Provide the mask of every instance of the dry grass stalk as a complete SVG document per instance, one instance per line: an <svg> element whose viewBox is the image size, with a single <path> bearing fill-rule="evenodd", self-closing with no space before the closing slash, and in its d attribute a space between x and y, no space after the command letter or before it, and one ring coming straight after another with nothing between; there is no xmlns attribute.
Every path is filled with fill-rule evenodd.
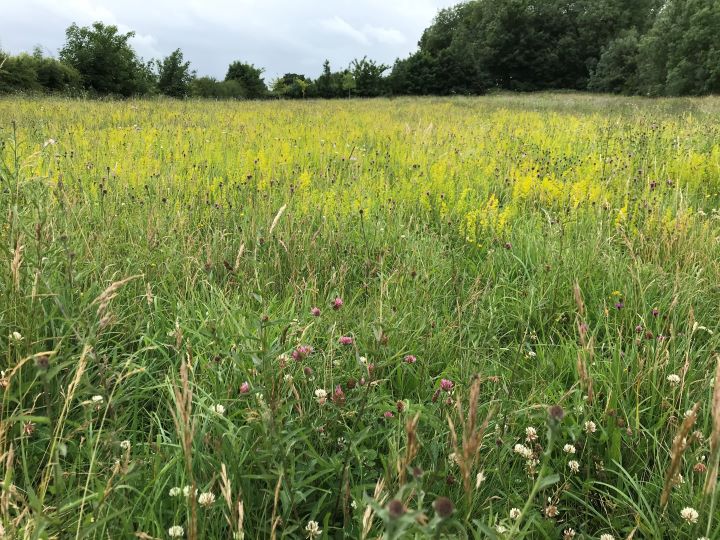
<svg viewBox="0 0 720 540"><path fill-rule="evenodd" d="M134 275L119 281L113 282L93 301L91 305L98 304L97 312L97 316L100 322L100 327L101 329L107 326L112 320L112 314L110 314L108 310L110 302L116 297L119 290L121 288L130 281L143 277L143 275Z"/></svg>
<svg viewBox="0 0 720 540"><path fill-rule="evenodd" d="M13 258L11 262L11 272L14 286L16 291L20 291L20 271L22 264L22 253L24 249L24 245L22 243L22 236L17 241L13 254Z"/></svg>
<svg viewBox="0 0 720 540"><path fill-rule="evenodd" d="M590 377L587 365L587 358L593 359L594 353L594 346L592 337L588 339L587 327L583 321L585 316L585 307L580 288L578 283L574 283L573 292L578 312L577 323L582 349L578 350L577 359L577 368L578 376L584 389L588 399L588 403L592 403L594 398L593 383L592 378Z"/></svg>
<svg viewBox="0 0 720 540"><path fill-rule="evenodd" d="M375 515L374 511L370 505L368 505L363 513L362 524L363 526L361 534L361 540L365 540L371 531ZM377 481L374 491L373 497L377 504L383 507L387 499L387 494L383 493L384 489L384 481L382 478Z"/></svg>
<svg viewBox="0 0 720 540"><path fill-rule="evenodd" d="M688 436L697 419L697 414L699 407L699 403L695 403L691 410L687 412L683 421L673 441L671 449L671 462L665 474L664 484L660 500L660 506L664 509L668 502L671 490L674 484L674 480L680 468L683 454L687 449L689 445Z"/></svg>
<svg viewBox="0 0 720 540"><path fill-rule="evenodd" d="M276 533L277 528L281 521L281 517L277 515L277 510L278 508L280 491L282 484L283 473L281 472L278 478L275 489L274 496L274 500L271 523L272 523L271 534L271 540L275 540L277 532Z"/></svg>
<svg viewBox="0 0 720 540"><path fill-rule="evenodd" d="M461 472L465 494L469 498L474 485L472 475L478 456L483 437L491 419L495 412L494 407L489 411L481 425L477 424L477 413L481 381L476 375L470 388L469 395L468 413L465 419L461 401L457 399L456 406L459 418L463 420L462 447L458 446L457 432L450 416L447 417L450 430L451 441L455 454L457 463Z"/></svg>
<svg viewBox="0 0 720 540"><path fill-rule="evenodd" d="M195 421L192 414L192 406L193 394L188 375L188 365L184 357L180 369L180 377L181 387L174 387L175 410L171 411L184 456L187 475L191 489L189 493L194 494L196 489L196 484L194 479L192 463L192 446L195 429ZM188 539L197 540L197 506L195 496L190 496L190 517L188 525Z"/></svg>
<svg viewBox="0 0 720 540"><path fill-rule="evenodd" d="M226 467L223 462L221 465L221 481L220 490L228 508L230 514L225 514L226 521L234 532L233 537L237 540L242 540L244 537L244 507L241 499L237 504L237 517L233 520L233 506L231 481L228 476Z"/></svg>
<svg viewBox="0 0 720 540"><path fill-rule="evenodd" d="M77 365L75 375L69 385L65 394L66 398L56 424L48 453L48 458L40 485L39 492L39 499L43 500L47 491L50 481L54 474L56 453L57 447L62 435L64 424L66 418L78 386L87 366L87 360L92 350L92 346L85 344Z"/></svg>
<svg viewBox="0 0 720 540"><path fill-rule="evenodd" d="M244 253L245 248L245 244L243 242L240 247L237 254L234 265L234 271L237 272L240 266L240 263Z"/></svg>
<svg viewBox="0 0 720 540"><path fill-rule="evenodd" d="M712 431L710 439L710 458L709 462L711 466L708 472L704 488L704 492L706 496L710 496L714 494L717 484L717 478L720 470L720 355L716 355L716 370L712 401Z"/></svg>
<svg viewBox="0 0 720 540"><path fill-rule="evenodd" d="M271 236L275 228L278 223L280 218L288 206L285 204L279 209L272 222L268 232L268 236Z"/></svg>
<svg viewBox="0 0 720 540"><path fill-rule="evenodd" d="M397 468L399 483L401 486L405 484L406 480L407 470L418 453L419 447L419 443L417 439L417 427L419 420L419 412L413 417L406 422L406 435L407 441L404 456L397 462Z"/></svg>

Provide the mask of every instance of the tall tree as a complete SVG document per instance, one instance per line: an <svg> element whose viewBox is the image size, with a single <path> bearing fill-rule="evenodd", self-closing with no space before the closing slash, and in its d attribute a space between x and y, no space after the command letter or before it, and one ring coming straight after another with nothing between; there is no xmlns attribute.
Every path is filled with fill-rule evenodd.
<svg viewBox="0 0 720 540"><path fill-rule="evenodd" d="M150 68L139 59L129 42L135 32L120 33L116 26L95 22L91 27L80 27L74 23L66 29L66 42L60 52L60 59L80 72L83 86L88 90L102 94L116 94L126 96L145 93L152 88L153 78Z"/></svg>
<svg viewBox="0 0 720 540"><path fill-rule="evenodd" d="M158 76L157 81L158 90L165 95L177 98L183 98L189 95L191 82L195 76L195 72L190 69L190 61L184 61L183 55L180 49L177 49L161 61L156 62Z"/></svg>
<svg viewBox="0 0 720 540"><path fill-rule="evenodd" d="M246 97L250 99L256 99L266 97L268 90L265 84L264 80L261 76L264 70L256 67L252 64L237 61L230 64L225 80L228 81L236 81L241 84L244 89Z"/></svg>

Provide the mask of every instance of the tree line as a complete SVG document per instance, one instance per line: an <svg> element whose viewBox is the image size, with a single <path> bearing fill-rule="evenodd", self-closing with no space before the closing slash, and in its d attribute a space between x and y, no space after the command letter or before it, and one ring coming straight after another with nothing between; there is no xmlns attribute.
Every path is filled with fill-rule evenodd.
<svg viewBox="0 0 720 540"><path fill-rule="evenodd" d="M720 92L720 1L713 0L471 0L440 11L422 35L415 52L389 66L364 57L353 60L347 68L334 72L326 59L320 75L315 79L299 73L288 73L265 84L263 69L239 60L230 64L223 80L197 75L179 48L163 59L143 61L129 44L134 32L122 33L114 26L97 22L85 28L74 24L66 29L66 39L57 59L45 56L39 47L30 54L0 55L0 93L21 92L60 92L69 94L131 96L160 94L172 97L256 99L276 97L301 99L310 98L370 97L388 95L476 95L495 90L529 91L563 89L657 96L670 95L699 95Z"/></svg>

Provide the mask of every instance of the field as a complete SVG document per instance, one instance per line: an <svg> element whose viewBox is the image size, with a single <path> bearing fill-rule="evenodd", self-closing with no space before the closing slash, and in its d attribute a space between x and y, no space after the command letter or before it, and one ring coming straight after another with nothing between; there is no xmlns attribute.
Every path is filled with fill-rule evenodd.
<svg viewBox="0 0 720 540"><path fill-rule="evenodd" d="M716 486L720 456L720 365L718 359L720 274L720 99L650 100L559 94L478 98L269 102L124 101L110 102L11 98L0 101L0 353L3 359L0 380L0 522L6 538L593 538L720 538L720 510Z"/></svg>

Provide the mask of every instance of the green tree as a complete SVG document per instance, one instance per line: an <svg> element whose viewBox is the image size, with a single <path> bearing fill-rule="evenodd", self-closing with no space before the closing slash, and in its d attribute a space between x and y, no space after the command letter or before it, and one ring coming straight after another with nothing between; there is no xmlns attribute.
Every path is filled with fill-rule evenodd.
<svg viewBox="0 0 720 540"><path fill-rule="evenodd" d="M60 52L61 60L79 71L84 89L101 94L115 94L125 96L146 93L152 89L153 78L150 66L142 63L128 41L134 36L134 32L120 33L116 26L95 22L91 27L80 27L74 23L66 29L66 42Z"/></svg>
<svg viewBox="0 0 720 540"><path fill-rule="evenodd" d="M157 74L157 85L160 92L165 95L177 98L183 98L190 94L190 84L195 76L195 72L190 69L190 61L184 61L183 55L180 49L177 49L161 61L156 61Z"/></svg>
<svg viewBox="0 0 720 540"><path fill-rule="evenodd" d="M651 95L697 95L720 92L720 3L716 0L668 0L658 15L653 26L640 42L639 59L640 87L642 92Z"/></svg>
<svg viewBox="0 0 720 540"><path fill-rule="evenodd" d="M355 84L355 88L357 95L364 97L380 96L385 90L385 81L382 74L390 68L383 64L379 64L365 57L361 59L356 59L351 62L350 68Z"/></svg>
<svg viewBox="0 0 720 540"><path fill-rule="evenodd" d="M250 99L255 99L262 98L267 96L268 90L265 84L264 80L261 76L264 70L261 68L257 68L251 64L236 61L229 66L225 81L235 81L242 85L246 97Z"/></svg>
<svg viewBox="0 0 720 540"><path fill-rule="evenodd" d="M353 91L357 88L357 84L352 72L350 71L344 71L341 76L341 87L343 91L347 92L348 98L350 98Z"/></svg>
<svg viewBox="0 0 720 540"><path fill-rule="evenodd" d="M593 91L606 92L630 95L637 93L639 89L638 70L639 36L637 30L631 29L621 36L612 41L604 50L591 77L588 88Z"/></svg>

